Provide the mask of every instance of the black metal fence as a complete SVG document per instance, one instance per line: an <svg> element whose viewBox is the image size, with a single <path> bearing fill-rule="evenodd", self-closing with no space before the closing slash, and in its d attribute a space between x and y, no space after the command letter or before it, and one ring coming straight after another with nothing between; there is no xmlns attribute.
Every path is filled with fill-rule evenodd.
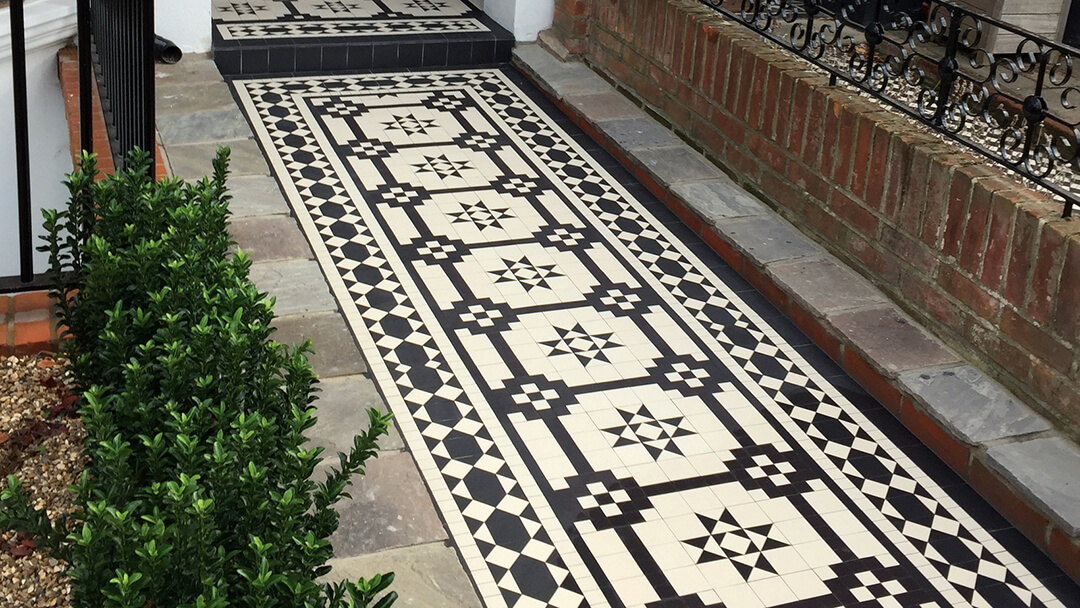
<svg viewBox="0 0 1080 608"><path fill-rule="evenodd" d="M153 2L142 0L78 0L79 91L80 97L80 141L82 149L93 152L92 86L96 75L114 163L119 168L123 166L127 152L136 146L149 151L156 151L154 123L155 112L154 81L155 40ZM0 277L0 292L39 287L44 284L41 277L35 274L33 260L33 225L39 218L33 217L31 199L29 136L28 131L25 38L23 0L11 0L9 12L12 36L13 90L15 138L20 273L15 277Z"/></svg>
<svg viewBox="0 0 1080 608"><path fill-rule="evenodd" d="M1031 184L1063 198L1065 218L1080 199L1080 86L1074 72L1080 51L944 0L699 0L706 5L802 57L829 73L834 83L840 79L937 132L1014 171Z"/></svg>
<svg viewBox="0 0 1080 608"><path fill-rule="evenodd" d="M153 153L155 149L154 115L155 111L154 78L155 37L154 32L154 2L143 0L90 0L90 24L96 70L103 112L116 167L122 169L127 152L137 147Z"/></svg>

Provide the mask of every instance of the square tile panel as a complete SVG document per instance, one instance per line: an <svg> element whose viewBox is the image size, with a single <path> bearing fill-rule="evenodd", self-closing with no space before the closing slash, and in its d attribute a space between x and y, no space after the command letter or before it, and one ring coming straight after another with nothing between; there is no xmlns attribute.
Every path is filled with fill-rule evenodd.
<svg viewBox="0 0 1080 608"><path fill-rule="evenodd" d="M704 261L627 190L570 136L509 70L468 70L233 81L233 86L313 247L469 570L489 607L629 607L1055 607L1077 605L1031 573L911 458L855 406L834 383L818 372L745 299L754 294L720 279L715 258ZM370 1L338 3L263 2L264 11L374 11ZM378 9L399 14L451 9L452 2L380 2ZM238 21L257 9L232 3Z"/></svg>

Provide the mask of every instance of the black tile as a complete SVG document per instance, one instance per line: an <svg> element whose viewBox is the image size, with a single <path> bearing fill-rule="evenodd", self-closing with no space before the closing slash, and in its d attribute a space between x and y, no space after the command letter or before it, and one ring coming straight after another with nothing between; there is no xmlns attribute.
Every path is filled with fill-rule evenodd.
<svg viewBox="0 0 1080 608"><path fill-rule="evenodd" d="M220 73L224 75L236 75L241 73L241 54L239 49L233 50L215 50L213 55L214 61Z"/></svg>
<svg viewBox="0 0 1080 608"><path fill-rule="evenodd" d="M820 374L826 378L841 376L847 376L841 367L834 362L828 355L814 344L810 343L802 345L796 345L795 350Z"/></svg>
<svg viewBox="0 0 1080 608"><path fill-rule="evenodd" d="M993 532L993 537L1027 569L1037 578L1042 580L1063 575L1062 571L1053 561L1018 530L1013 528Z"/></svg>
<svg viewBox="0 0 1080 608"><path fill-rule="evenodd" d="M291 46L277 46L269 48L269 56L268 71L275 73L290 73L294 71L295 55L295 48Z"/></svg>
<svg viewBox="0 0 1080 608"><path fill-rule="evenodd" d="M396 67L407 68L421 67L423 63L424 44L419 43L413 43L409 44L400 44L398 48L398 55Z"/></svg>
<svg viewBox="0 0 1080 608"><path fill-rule="evenodd" d="M322 46L298 46L296 50L295 70L298 72L305 72L314 71L322 69Z"/></svg>
<svg viewBox="0 0 1080 608"><path fill-rule="evenodd" d="M372 64L372 68L377 69L388 69L398 67L398 44L377 44L372 47L373 53Z"/></svg>
<svg viewBox="0 0 1080 608"><path fill-rule="evenodd" d="M322 55L321 69L324 71L345 70L347 66L348 52L348 47L341 45L329 46L323 48Z"/></svg>
<svg viewBox="0 0 1080 608"><path fill-rule="evenodd" d="M958 475L935 454L928 448L923 445L913 445L904 450L909 459L921 470L941 487L946 489L965 483L963 479Z"/></svg>
<svg viewBox="0 0 1080 608"><path fill-rule="evenodd" d="M243 74L262 74L267 72L269 67L269 48L244 48L241 52L241 69Z"/></svg>
<svg viewBox="0 0 1080 608"><path fill-rule="evenodd" d="M1012 525L1003 517L980 495L970 486L965 484L948 487L946 491L961 508L974 517L977 522L984 528L991 531L1012 529Z"/></svg>
<svg viewBox="0 0 1080 608"><path fill-rule="evenodd" d="M495 62L495 41L491 39L486 40L475 40L472 44L472 50L470 63L475 64L487 64Z"/></svg>
<svg viewBox="0 0 1080 608"><path fill-rule="evenodd" d="M348 48L347 63L347 69L353 70L368 69L372 68L373 54L372 45L368 44L357 45L353 45Z"/></svg>
<svg viewBox="0 0 1080 608"><path fill-rule="evenodd" d="M472 41L449 41L447 44L447 66L463 66L471 63Z"/></svg>
<svg viewBox="0 0 1080 608"><path fill-rule="evenodd" d="M500 62L509 62L511 59L512 50L514 46L514 39L502 39L495 42L495 61Z"/></svg>
<svg viewBox="0 0 1080 608"><path fill-rule="evenodd" d="M423 45L423 52L422 67L443 67L447 66L448 52L447 42L428 42Z"/></svg>
<svg viewBox="0 0 1080 608"><path fill-rule="evenodd" d="M1057 596L1066 608L1080 608L1080 585L1067 576L1063 575L1061 576L1048 578L1042 582L1046 588Z"/></svg>
<svg viewBox="0 0 1080 608"><path fill-rule="evenodd" d="M792 346L811 344L812 342L806 334L785 317L779 317L770 321L770 325L781 337L786 342Z"/></svg>

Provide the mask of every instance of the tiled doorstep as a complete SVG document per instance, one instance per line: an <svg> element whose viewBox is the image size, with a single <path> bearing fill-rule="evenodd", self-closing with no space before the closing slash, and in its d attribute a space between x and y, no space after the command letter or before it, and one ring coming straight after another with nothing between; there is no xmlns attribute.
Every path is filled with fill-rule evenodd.
<svg viewBox="0 0 1080 608"><path fill-rule="evenodd" d="M171 175L195 180L209 172L211 160L219 144L232 147L230 186L233 239L253 256L252 281L277 298L277 340L294 344L311 337L317 351L311 359L315 372L319 375L321 392L316 404L319 423L311 430L311 440L332 455L350 448L353 435L368 426L366 408L388 409L368 374L362 357L327 288L320 269L266 165L242 116L238 125L236 109L221 76L208 56L188 55L176 66L158 66L158 126ZM406 604L455 608L478 608L480 603L473 586L452 549L447 546L447 534L396 427L382 440L379 458L369 463L366 476L355 479L350 498L338 504L342 524L332 540L336 553L330 580L355 579L392 571L398 575L394 588L407 598Z"/></svg>
<svg viewBox="0 0 1080 608"><path fill-rule="evenodd" d="M551 97L568 116L618 159L663 202L913 432L1076 580L1080 580L1080 449L1053 430L1047 422L917 324L871 284L823 250L641 110L581 62L561 62L555 55L538 45L519 45L514 51L514 64Z"/></svg>

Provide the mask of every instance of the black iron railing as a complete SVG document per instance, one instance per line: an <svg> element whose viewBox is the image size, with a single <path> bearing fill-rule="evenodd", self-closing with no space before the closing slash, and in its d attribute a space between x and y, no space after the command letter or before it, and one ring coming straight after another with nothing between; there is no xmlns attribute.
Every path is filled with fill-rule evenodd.
<svg viewBox="0 0 1080 608"><path fill-rule="evenodd" d="M155 104L154 85L155 38L154 33L154 2L143 0L90 0L90 22L96 71L103 112L115 165L118 169L123 167L128 152L137 147L152 153L156 150L154 123Z"/></svg>
<svg viewBox="0 0 1080 608"><path fill-rule="evenodd" d="M839 79L900 111L933 130L1014 171L1029 182L1063 199L1065 218L1080 199L1080 80L1074 73L1080 51L944 0L699 0L710 7L802 57L829 73L835 85Z"/></svg>
<svg viewBox="0 0 1080 608"><path fill-rule="evenodd" d="M83 150L93 152L92 87L96 73L113 159L118 168L122 167L128 151L135 147L150 151L156 151L154 124L155 109L154 82L155 38L153 26L153 2L141 0L78 0L79 96L80 143ZM23 0L12 0L9 14L12 36L13 96L15 134L17 203L20 271L17 277L0 277L0 292L41 287L44 279L33 271L33 226L36 219L32 214L27 102L26 63Z"/></svg>

